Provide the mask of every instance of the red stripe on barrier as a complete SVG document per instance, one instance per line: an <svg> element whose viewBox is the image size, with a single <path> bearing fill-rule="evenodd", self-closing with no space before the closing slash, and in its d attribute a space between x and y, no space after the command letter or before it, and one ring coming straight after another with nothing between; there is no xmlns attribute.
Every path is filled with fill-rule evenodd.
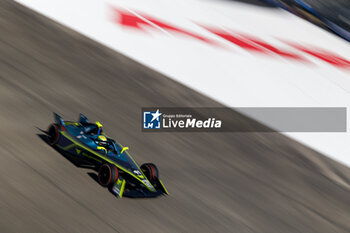
<svg viewBox="0 0 350 233"><path fill-rule="evenodd" d="M337 67L349 69L350 67L350 61L349 61L344 58L340 57L340 56L325 50L319 49L315 50L313 49L307 48L304 46L289 42L286 42L286 43L295 48L310 55L326 62L332 65Z"/></svg>
<svg viewBox="0 0 350 233"><path fill-rule="evenodd" d="M283 57L291 59L300 60L306 61L307 60L303 57L297 54L287 51L285 51L281 49L279 49L261 40L254 38L251 36L244 35L244 38L251 41L256 44L263 47L276 54Z"/></svg>
<svg viewBox="0 0 350 233"><path fill-rule="evenodd" d="M307 58L297 53L290 51L286 51L280 48L278 48L260 39L252 37L253 36L229 32L213 27L208 27L201 25L199 25L214 34L232 43L245 50L272 56L274 54L284 58L308 62ZM163 30L176 32L212 45L222 47L219 41L215 41L199 35L161 21L161 20L150 17L143 14L139 14L133 13L112 7L114 14L114 21L123 26L137 29L141 31L145 30L144 26L156 28ZM283 41L299 51L324 61L336 67L350 69L350 61L340 56L325 50L317 49L310 49L294 43Z"/></svg>
<svg viewBox="0 0 350 233"><path fill-rule="evenodd" d="M216 44L215 42L209 39L192 32L185 30L161 21L146 15L142 14L133 14L113 7L114 12L118 13L114 19L117 23L118 23L124 26L134 28L142 31L144 30L141 26L141 25L155 27L151 24L153 24L165 30L170 31L176 32L188 36L206 43L212 44ZM137 16L140 15L141 17Z"/></svg>

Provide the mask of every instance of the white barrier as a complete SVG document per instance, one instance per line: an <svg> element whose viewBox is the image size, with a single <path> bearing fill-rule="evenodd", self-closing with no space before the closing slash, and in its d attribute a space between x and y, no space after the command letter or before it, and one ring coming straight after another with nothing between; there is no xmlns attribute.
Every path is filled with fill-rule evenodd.
<svg viewBox="0 0 350 233"><path fill-rule="evenodd" d="M167 75L172 78L220 102L232 107L350 107L350 44L335 36L299 18L281 10L263 8L241 3L194 0L159 0L149 1L139 0L129 1L115 0L111 1L95 0L16 0L19 2L93 39ZM293 138L350 166L350 133L287 133Z"/></svg>

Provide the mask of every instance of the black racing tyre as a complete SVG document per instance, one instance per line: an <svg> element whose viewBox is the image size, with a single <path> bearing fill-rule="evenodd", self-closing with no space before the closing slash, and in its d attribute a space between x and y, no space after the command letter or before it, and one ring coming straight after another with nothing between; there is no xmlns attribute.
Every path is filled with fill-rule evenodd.
<svg viewBox="0 0 350 233"><path fill-rule="evenodd" d="M101 165L98 172L98 181L100 185L106 187L110 187L117 181L119 173L118 174L118 170L116 166L108 163L105 163Z"/></svg>
<svg viewBox="0 0 350 233"><path fill-rule="evenodd" d="M59 129L57 124L54 124L50 125L47 131L48 139L50 145L53 146L57 143L59 136Z"/></svg>
<svg viewBox="0 0 350 233"><path fill-rule="evenodd" d="M140 168L148 180L151 181L155 180L159 178L159 173L157 168L155 164L151 163L143 163Z"/></svg>

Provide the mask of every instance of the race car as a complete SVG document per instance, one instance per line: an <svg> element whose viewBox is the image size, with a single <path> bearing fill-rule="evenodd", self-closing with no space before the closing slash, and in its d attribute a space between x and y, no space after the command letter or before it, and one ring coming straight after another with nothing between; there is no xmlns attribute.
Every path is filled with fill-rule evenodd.
<svg viewBox="0 0 350 233"><path fill-rule="evenodd" d="M336 34L346 40L350 41L350 1L336 0L262 0L265 2L273 5L274 6L279 7L307 20Z"/></svg>
<svg viewBox="0 0 350 233"><path fill-rule="evenodd" d="M102 124L98 122L93 123L89 122L87 117L81 113L78 122L64 121L58 114L54 113L54 118L55 122L48 127L47 134L49 144L61 151L67 153L85 161L89 164L93 164L98 172L97 179L100 185L107 187L119 198L124 196L131 197L156 197L165 194L169 194L159 177L159 173L157 167L152 163L147 163L143 164L139 167L128 152L129 147L124 147L116 141L110 138L104 133Z"/></svg>

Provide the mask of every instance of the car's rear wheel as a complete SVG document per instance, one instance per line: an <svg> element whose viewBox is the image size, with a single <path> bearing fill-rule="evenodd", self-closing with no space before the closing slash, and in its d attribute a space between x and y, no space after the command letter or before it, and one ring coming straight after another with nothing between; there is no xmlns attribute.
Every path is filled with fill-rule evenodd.
<svg viewBox="0 0 350 233"><path fill-rule="evenodd" d="M49 144L52 146L53 146L57 143L59 136L59 130L57 124L54 124L50 125L47 132Z"/></svg>
<svg viewBox="0 0 350 233"><path fill-rule="evenodd" d="M159 176L159 173L157 168L155 164L151 163L143 163L140 168L146 177L149 181L157 180Z"/></svg>
<svg viewBox="0 0 350 233"><path fill-rule="evenodd" d="M110 187L117 181L119 173L118 174L118 170L116 166L108 163L105 163L100 166L98 173L98 180L99 184L105 187Z"/></svg>

